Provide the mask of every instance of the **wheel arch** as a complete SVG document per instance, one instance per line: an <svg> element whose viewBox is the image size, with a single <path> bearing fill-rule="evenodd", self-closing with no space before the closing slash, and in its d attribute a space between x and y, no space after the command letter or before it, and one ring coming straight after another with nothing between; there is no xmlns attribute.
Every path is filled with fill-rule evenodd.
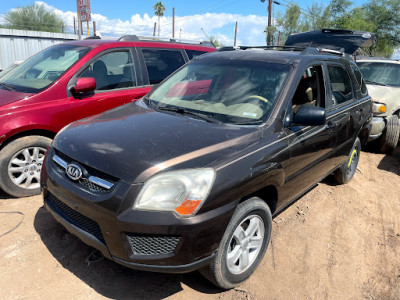
<svg viewBox="0 0 400 300"><path fill-rule="evenodd" d="M27 130L21 131L10 136L0 144L0 150L6 146L6 145L15 140L26 136L30 136L37 135L47 137L53 140L56 134L56 133L50 130L46 129L29 129Z"/></svg>
<svg viewBox="0 0 400 300"><path fill-rule="evenodd" d="M257 197L261 199L268 205L270 209L272 214L274 214L276 210L277 206L278 198L278 191L275 185L271 184L270 184L240 199L239 204L253 197Z"/></svg>

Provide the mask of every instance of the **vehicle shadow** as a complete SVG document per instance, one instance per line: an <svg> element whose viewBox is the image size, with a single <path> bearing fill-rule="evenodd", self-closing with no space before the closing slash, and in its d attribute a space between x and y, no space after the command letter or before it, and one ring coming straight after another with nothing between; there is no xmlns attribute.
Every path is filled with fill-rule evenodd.
<svg viewBox="0 0 400 300"><path fill-rule="evenodd" d="M87 284L97 292L105 297L116 299L161 299L175 294L183 290L182 283L201 293L208 294L215 294L223 291L215 287L204 278L203 278L199 272L195 272L184 274L172 274L154 273L134 270L127 268L105 258L98 262L88 264L86 260L95 248L86 245L79 239L70 233L49 214L43 206L36 213L34 221L34 227L51 254L56 258L61 265Z"/></svg>
<svg viewBox="0 0 400 300"><path fill-rule="evenodd" d="M378 169L388 171L400 176L400 146L397 146L395 150L389 155L385 155L378 165Z"/></svg>
<svg viewBox="0 0 400 300"><path fill-rule="evenodd" d="M8 199L13 198L13 197L7 194L0 189L0 199Z"/></svg>

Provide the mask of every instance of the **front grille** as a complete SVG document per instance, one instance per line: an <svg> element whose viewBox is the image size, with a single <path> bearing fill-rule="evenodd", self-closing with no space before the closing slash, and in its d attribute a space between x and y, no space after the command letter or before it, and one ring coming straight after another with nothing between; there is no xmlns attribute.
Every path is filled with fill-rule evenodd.
<svg viewBox="0 0 400 300"><path fill-rule="evenodd" d="M94 221L71 208L58 199L52 194L49 192L45 199L45 201L50 208L64 219L70 223L83 230L94 236L99 240L104 243L104 239L100 228L98 224Z"/></svg>
<svg viewBox="0 0 400 300"><path fill-rule="evenodd" d="M58 150L54 149L57 156L67 163L67 164L72 163L78 163L89 173L89 177L92 176L99 178L106 181L111 185L115 185L118 180L119 179L115 177L100 171L89 166L76 161ZM110 191L110 189L107 189L91 181L87 178L82 178L77 181L79 184L93 192L100 192L102 193ZM66 175L66 170L56 162L55 163L58 171Z"/></svg>
<svg viewBox="0 0 400 300"><path fill-rule="evenodd" d="M137 255L151 255L170 254L174 251L176 247L180 240L180 237L168 236L146 236L130 235L126 235L131 248L132 252Z"/></svg>
<svg viewBox="0 0 400 300"><path fill-rule="evenodd" d="M104 188L93 183L87 179L85 178L81 178L79 181L80 184L88 188L93 191L100 192L107 192L108 190Z"/></svg>

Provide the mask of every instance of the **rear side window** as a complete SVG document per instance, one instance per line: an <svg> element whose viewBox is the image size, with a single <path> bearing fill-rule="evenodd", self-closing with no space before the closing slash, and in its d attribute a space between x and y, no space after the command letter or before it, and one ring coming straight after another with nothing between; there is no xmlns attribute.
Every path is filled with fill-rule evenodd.
<svg viewBox="0 0 400 300"><path fill-rule="evenodd" d="M190 60L194 59L192 58L196 58L196 57L206 53L208 53L204 51L190 50L186 50L186 52Z"/></svg>
<svg viewBox="0 0 400 300"><path fill-rule="evenodd" d="M330 65L328 67L328 71L330 79L331 84L332 96L332 101L333 105L341 104L350 100L353 98L351 80L347 71L343 67Z"/></svg>
<svg viewBox="0 0 400 300"><path fill-rule="evenodd" d="M361 88L361 93L364 97L365 96L368 94L367 88L364 81L361 73L357 67L353 65L352 64L352 69L354 72L356 79L359 84Z"/></svg>
<svg viewBox="0 0 400 300"><path fill-rule="evenodd" d="M148 73L149 79L150 84L155 84L159 83L180 67L184 65L185 61L181 52L182 51L171 50L149 49L143 49L142 51Z"/></svg>

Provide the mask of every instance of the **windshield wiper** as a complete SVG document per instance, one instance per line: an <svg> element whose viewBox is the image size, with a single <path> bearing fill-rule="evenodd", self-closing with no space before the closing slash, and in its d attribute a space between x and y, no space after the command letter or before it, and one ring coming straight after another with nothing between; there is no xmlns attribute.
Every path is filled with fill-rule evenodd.
<svg viewBox="0 0 400 300"><path fill-rule="evenodd" d="M211 123L221 123L221 122L209 116L204 114L191 111L187 110L183 108L173 107L160 107L154 104L156 106L158 110L174 112L183 115L187 115L200 119L204 120Z"/></svg>
<svg viewBox="0 0 400 300"><path fill-rule="evenodd" d="M10 85L0 82L0 85L4 87L8 90L13 91L15 91L15 88Z"/></svg>
<svg viewBox="0 0 400 300"><path fill-rule="evenodd" d="M384 86L388 86L385 84L369 80L365 80L366 83L371 84Z"/></svg>

